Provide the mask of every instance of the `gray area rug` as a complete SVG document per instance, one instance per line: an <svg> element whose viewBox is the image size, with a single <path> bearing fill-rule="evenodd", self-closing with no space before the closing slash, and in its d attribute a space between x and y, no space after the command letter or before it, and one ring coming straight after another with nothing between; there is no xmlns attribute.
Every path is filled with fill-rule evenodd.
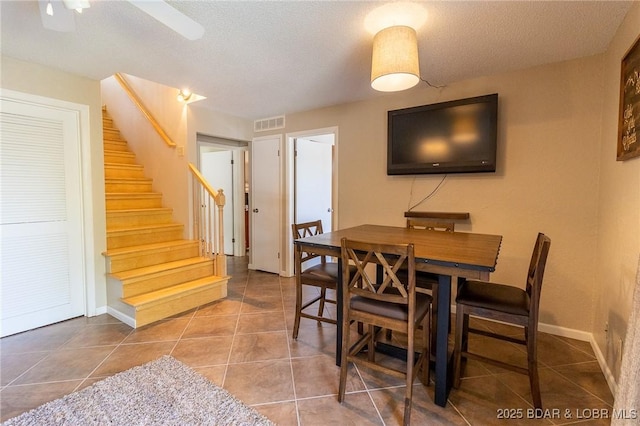
<svg viewBox="0 0 640 426"><path fill-rule="evenodd" d="M43 405L6 421L4 426L23 425L215 425L275 425L271 421L188 367L170 356L163 356L157 360L120 373L96 383L89 387Z"/></svg>

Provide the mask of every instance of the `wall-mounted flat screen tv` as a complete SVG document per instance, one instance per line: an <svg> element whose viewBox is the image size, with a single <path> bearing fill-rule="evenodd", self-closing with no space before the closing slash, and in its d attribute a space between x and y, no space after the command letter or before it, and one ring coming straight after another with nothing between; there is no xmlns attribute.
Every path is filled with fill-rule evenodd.
<svg viewBox="0 0 640 426"><path fill-rule="evenodd" d="M496 172L498 94L491 94L482 96L396 110L388 111L388 140L387 175Z"/></svg>

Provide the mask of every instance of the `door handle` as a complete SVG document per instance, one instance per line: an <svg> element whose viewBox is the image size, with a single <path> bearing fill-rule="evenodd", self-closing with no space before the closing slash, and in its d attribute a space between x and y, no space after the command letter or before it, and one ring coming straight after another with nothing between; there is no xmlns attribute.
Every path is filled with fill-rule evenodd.
<svg viewBox="0 0 640 426"><path fill-rule="evenodd" d="M259 211L259 209L258 208L254 208L253 211L254 213L258 213Z"/></svg>

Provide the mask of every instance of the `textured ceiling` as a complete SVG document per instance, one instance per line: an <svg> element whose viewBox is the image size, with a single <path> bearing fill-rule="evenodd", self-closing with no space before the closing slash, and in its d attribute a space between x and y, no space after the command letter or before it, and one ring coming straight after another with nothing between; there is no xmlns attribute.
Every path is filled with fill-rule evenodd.
<svg viewBox="0 0 640 426"><path fill-rule="evenodd" d="M2 55L46 65L97 80L122 72L174 87L188 87L207 98L198 105L248 119L263 118L379 96L369 85L372 35L365 30L364 23L367 14L384 3L361 1L268 1L170 1L173 6L204 26L205 34L201 40L188 41L125 1L91 1L91 7L75 17L76 30L70 34L43 29L37 1L5 1L0 2ZM444 1L420 3L429 11L426 23L418 32L421 75L434 84L442 85L465 79L591 55L604 52L632 2L599 1L529 2Z"/></svg>

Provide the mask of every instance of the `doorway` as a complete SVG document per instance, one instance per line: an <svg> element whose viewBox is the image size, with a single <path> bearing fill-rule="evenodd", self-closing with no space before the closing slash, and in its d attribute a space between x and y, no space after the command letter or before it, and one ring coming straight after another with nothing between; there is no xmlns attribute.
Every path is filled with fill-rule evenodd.
<svg viewBox="0 0 640 426"><path fill-rule="evenodd" d="M227 201L223 210L224 230L224 251L225 255L242 256L246 255L247 249L248 218L246 213L248 209L247 203L249 187L247 179L246 167L248 159L248 142L215 137L198 133L197 137L198 155L198 168L207 181L216 189L223 189Z"/></svg>
<svg viewBox="0 0 640 426"><path fill-rule="evenodd" d="M321 219L324 231L328 232L337 227L336 209L337 205L337 127L330 127L287 134L287 169L289 178L287 182L287 201L288 215L287 226L288 244L285 244L286 260L285 270L288 276L293 276L293 237L291 233L291 224Z"/></svg>

